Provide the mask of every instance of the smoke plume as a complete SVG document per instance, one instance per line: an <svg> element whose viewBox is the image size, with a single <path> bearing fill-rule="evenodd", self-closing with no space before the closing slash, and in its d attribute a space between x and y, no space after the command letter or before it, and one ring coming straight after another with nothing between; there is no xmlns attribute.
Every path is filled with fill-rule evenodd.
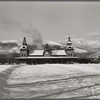
<svg viewBox="0 0 100 100"><path fill-rule="evenodd" d="M43 44L41 34L37 29L33 31L33 37L32 35L33 40L33 44L37 46L37 49L42 49L43 48Z"/></svg>
<svg viewBox="0 0 100 100"><path fill-rule="evenodd" d="M34 29L30 23L29 23L27 28L25 29L24 30L25 33L29 38L30 39L33 46L36 46L37 49L42 49L43 47L43 43L41 33L38 29ZM26 38L27 38L27 37L26 36ZM28 42L28 39L27 40Z"/></svg>

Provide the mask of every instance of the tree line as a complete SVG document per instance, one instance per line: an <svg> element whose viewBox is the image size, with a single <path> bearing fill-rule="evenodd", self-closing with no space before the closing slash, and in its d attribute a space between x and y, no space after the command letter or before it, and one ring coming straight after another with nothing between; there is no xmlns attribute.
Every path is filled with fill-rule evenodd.
<svg viewBox="0 0 100 100"><path fill-rule="evenodd" d="M0 54L0 64L7 64L5 63L10 64L16 63L15 62L15 57L17 57L21 55L17 53L11 53L9 54Z"/></svg>

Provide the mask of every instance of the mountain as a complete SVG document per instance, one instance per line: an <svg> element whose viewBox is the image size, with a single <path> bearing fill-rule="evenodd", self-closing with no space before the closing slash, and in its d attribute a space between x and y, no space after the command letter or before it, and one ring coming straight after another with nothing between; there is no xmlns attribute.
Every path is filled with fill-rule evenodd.
<svg viewBox="0 0 100 100"><path fill-rule="evenodd" d="M17 43L17 40L2 40L1 43Z"/></svg>
<svg viewBox="0 0 100 100"><path fill-rule="evenodd" d="M100 51L99 51L97 52L96 52L90 55L89 58L99 58L100 56Z"/></svg>
<svg viewBox="0 0 100 100"><path fill-rule="evenodd" d="M62 44L52 41L44 41L43 44L55 45L60 46L64 46Z"/></svg>
<svg viewBox="0 0 100 100"><path fill-rule="evenodd" d="M87 53L89 51L81 49L74 47L74 51L78 53Z"/></svg>
<svg viewBox="0 0 100 100"><path fill-rule="evenodd" d="M100 43L96 41L91 41L87 40L89 41L82 39L72 39L72 42L73 46L79 49L85 50L89 52L96 52L100 50ZM58 42L64 45L66 45L67 41L65 40L61 41Z"/></svg>
<svg viewBox="0 0 100 100"><path fill-rule="evenodd" d="M44 41L44 44L48 44L50 46L60 46L61 48L65 48L67 46L65 44L67 43L63 44L58 42L50 41ZM74 51L78 53L87 53L88 51L83 49L77 48L79 47L74 47Z"/></svg>
<svg viewBox="0 0 100 100"><path fill-rule="evenodd" d="M0 41L0 53L13 53L14 52L19 53L20 44L18 44L16 40L3 40L5 41Z"/></svg>

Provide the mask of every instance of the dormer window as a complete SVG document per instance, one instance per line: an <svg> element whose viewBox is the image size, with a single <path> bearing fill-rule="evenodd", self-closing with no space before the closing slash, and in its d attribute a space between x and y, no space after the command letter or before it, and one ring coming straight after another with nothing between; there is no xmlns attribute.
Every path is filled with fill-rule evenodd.
<svg viewBox="0 0 100 100"><path fill-rule="evenodd" d="M26 54L24 54L24 57L26 57Z"/></svg>
<svg viewBox="0 0 100 100"><path fill-rule="evenodd" d="M68 48L71 48L71 46L68 46Z"/></svg>
<svg viewBox="0 0 100 100"><path fill-rule="evenodd" d="M23 48L25 48L24 45Z"/></svg>

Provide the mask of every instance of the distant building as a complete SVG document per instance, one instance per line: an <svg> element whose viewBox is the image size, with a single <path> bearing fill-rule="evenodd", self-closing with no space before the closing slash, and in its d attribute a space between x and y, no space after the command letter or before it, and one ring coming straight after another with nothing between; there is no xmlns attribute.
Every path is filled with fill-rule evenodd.
<svg viewBox="0 0 100 100"><path fill-rule="evenodd" d="M21 48L20 49L20 57L17 57L15 58L17 62L21 63L21 62L30 64L33 63L33 64L38 63L72 63L77 61L78 57L77 58L74 54L74 47L72 45L71 39L72 38L68 37L67 45L66 43L66 48L62 50L54 50L50 49L48 44L47 43L44 50L33 50L33 51L31 54L29 51L29 47L28 49L26 38L24 37Z"/></svg>

